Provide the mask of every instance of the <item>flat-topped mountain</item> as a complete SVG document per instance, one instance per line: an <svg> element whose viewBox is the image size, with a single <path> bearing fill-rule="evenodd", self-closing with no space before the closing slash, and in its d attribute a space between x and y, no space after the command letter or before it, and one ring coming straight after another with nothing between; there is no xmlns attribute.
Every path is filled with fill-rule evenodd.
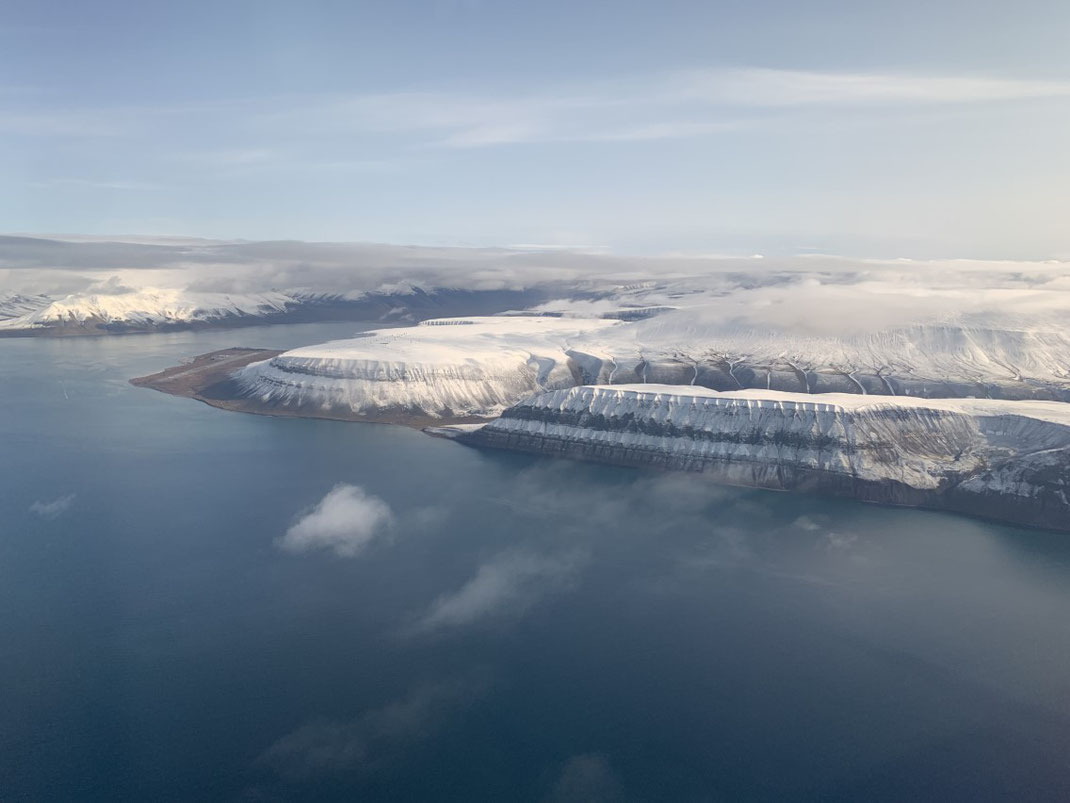
<svg viewBox="0 0 1070 803"><path fill-rule="evenodd" d="M809 395L755 390L722 393L698 387L629 385L609 387L584 386L540 394L512 407L491 423L455 435L468 444L617 464L702 472L716 482L784 490L807 490L844 495L868 501L952 510L1025 524L1070 530L1070 405L1057 402L1019 402L974 399L932 400L836 394Z"/></svg>

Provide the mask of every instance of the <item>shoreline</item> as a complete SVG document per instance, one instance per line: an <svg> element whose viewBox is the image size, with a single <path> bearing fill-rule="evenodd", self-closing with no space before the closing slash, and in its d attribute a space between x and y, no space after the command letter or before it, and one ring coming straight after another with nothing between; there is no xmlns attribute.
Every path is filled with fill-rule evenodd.
<svg viewBox="0 0 1070 803"><path fill-rule="evenodd" d="M247 365L277 356L283 350L232 347L194 356L189 362L167 368L157 373L129 379L132 386L147 388L178 397L190 398L221 410L282 418L300 418L361 423L396 425L422 430L428 427L486 423L494 418L482 417L434 418L426 415L416 415L404 410L385 410L374 416L353 414L340 409L273 407L242 395L231 378L234 371Z"/></svg>

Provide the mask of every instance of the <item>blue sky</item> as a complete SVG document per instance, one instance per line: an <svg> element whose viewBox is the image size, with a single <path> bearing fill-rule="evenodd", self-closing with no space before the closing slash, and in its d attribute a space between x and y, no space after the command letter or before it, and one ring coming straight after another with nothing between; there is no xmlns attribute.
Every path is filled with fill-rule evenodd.
<svg viewBox="0 0 1070 803"><path fill-rule="evenodd" d="M527 244L603 248L618 252L761 253L833 252L852 255L1039 259L1070 256L1070 62L1064 54L1070 7L1066 2L676 2L270 2L6 2L0 24L0 215L5 231L170 234L483 246Z"/></svg>

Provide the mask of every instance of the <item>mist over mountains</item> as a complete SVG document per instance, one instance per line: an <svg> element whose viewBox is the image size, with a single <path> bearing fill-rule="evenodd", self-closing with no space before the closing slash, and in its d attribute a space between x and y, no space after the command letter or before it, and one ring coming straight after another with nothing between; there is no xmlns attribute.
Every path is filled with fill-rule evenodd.
<svg viewBox="0 0 1070 803"><path fill-rule="evenodd" d="M836 336L951 320L980 325L1037 325L1070 312L1070 279L1065 262L872 259L819 255L779 257L702 255L627 256L601 252L522 247L492 249L420 247L358 243L315 243L295 241L224 241L174 237L8 236L0 236L0 330L10 332L66 328L101 333L278 317L319 306L322 317L362 315L368 320L391 319L391 299L412 299L415 293L458 291L468 294L516 293L520 295L448 305L414 312L403 309L392 317L419 319L436 314L480 314L519 306L570 316L602 315L624 307L692 309L690 327L704 328L705 316L745 327L788 329L795 334ZM336 308L373 297L383 300L379 307L342 312Z"/></svg>

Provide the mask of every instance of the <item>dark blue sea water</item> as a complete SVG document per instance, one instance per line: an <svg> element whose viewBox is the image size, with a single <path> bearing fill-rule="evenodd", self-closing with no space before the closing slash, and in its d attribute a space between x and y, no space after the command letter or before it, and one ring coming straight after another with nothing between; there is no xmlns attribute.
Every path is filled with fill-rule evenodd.
<svg viewBox="0 0 1070 803"><path fill-rule="evenodd" d="M1070 538L950 516L802 496L719 488L696 479L478 451L398 427L279 419L230 413L126 384L184 357L229 345L291 346L349 334L351 323L77 340L0 340L0 800L97 800L658 800L679 801L1070 800ZM286 532L339 484L350 503L340 525L325 512L298 532L341 526L347 549L283 549Z"/></svg>

